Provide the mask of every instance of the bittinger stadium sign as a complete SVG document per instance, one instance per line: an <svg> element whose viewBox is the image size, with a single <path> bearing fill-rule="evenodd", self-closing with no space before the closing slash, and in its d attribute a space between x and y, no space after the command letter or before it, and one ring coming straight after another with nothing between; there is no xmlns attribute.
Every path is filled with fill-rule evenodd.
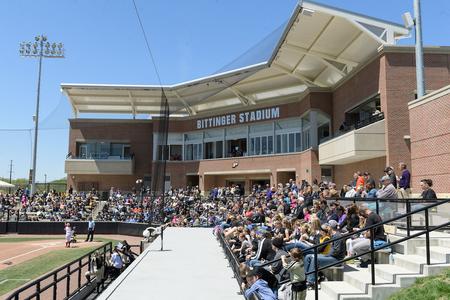
<svg viewBox="0 0 450 300"><path fill-rule="evenodd" d="M228 126L238 124L243 124L252 122L265 120L276 119L280 118L280 111L279 107L274 107L272 108L268 108L239 113L230 114L201 119L196 121L196 128L198 129L215 128L213 127Z"/></svg>

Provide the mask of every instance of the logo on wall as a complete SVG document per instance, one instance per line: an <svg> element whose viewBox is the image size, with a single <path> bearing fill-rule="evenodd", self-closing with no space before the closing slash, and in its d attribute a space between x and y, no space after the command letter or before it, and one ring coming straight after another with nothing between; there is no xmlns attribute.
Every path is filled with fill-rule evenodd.
<svg viewBox="0 0 450 300"><path fill-rule="evenodd" d="M239 163L236 159L234 162L233 160L232 167L232 168L236 168L238 165L239 167Z"/></svg>

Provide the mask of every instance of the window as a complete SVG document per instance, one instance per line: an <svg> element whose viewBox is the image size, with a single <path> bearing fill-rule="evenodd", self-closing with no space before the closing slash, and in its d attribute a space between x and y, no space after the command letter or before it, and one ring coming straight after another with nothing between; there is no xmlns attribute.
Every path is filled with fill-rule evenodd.
<svg viewBox="0 0 450 300"><path fill-rule="evenodd" d="M188 144L186 145L185 146L185 155L184 159L187 160L193 160L193 144Z"/></svg>
<svg viewBox="0 0 450 300"><path fill-rule="evenodd" d="M296 133L295 136L295 151L298 152L302 151L301 139L301 135L300 133Z"/></svg>
<svg viewBox="0 0 450 300"><path fill-rule="evenodd" d="M181 161L182 159L182 145L170 145L170 155L169 159L172 161Z"/></svg>
<svg viewBox="0 0 450 300"><path fill-rule="evenodd" d="M274 153L273 144L273 136L268 136L268 154L272 154Z"/></svg>
<svg viewBox="0 0 450 300"><path fill-rule="evenodd" d="M205 146L205 154L204 158L207 159L211 159L215 158L214 151L214 142L208 142L204 144Z"/></svg>
<svg viewBox="0 0 450 300"><path fill-rule="evenodd" d="M265 136L264 135L261 139L261 154L263 155L267 154L268 150L267 141L267 137Z"/></svg>
<svg viewBox="0 0 450 300"><path fill-rule="evenodd" d="M216 141L215 143L216 149L215 147L216 153L216 158L222 158L223 156L223 141Z"/></svg>
<svg viewBox="0 0 450 300"><path fill-rule="evenodd" d="M295 133L290 133L289 135L289 139L288 152L292 153L293 152L295 151Z"/></svg>

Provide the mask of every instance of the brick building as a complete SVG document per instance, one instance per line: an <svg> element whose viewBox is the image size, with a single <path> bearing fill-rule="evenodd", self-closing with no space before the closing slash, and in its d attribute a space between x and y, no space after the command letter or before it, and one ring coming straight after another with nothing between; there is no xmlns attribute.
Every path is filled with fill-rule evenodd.
<svg viewBox="0 0 450 300"><path fill-rule="evenodd" d="M169 127L167 151L161 151L155 142L158 137L158 116L160 112L161 86L141 86L78 84L65 84L61 85L73 108L75 117L70 120L69 155L65 164L69 184L79 191L93 186L101 190L108 190L111 185L128 191L138 178L149 185L154 161L165 156L167 160L166 185L176 187L198 184L202 190L221 185L239 184L248 191L253 184L277 184L291 180L331 180L340 185L350 183L354 170L369 171L376 179L381 176L386 165L396 166L402 161L412 166L413 180L417 181L413 156L415 123L414 109L408 109L408 103L415 99L415 71L414 48L396 45L396 40L410 33L401 25L305 1L295 9L288 23L279 36L266 61L244 65L232 65L221 73L189 82L163 87L169 101L171 114ZM442 47L425 48L425 78L428 91L436 90L450 83L450 48ZM82 113L129 113L134 119L87 119L77 117ZM137 114L151 115L148 120L135 120ZM447 161L443 168L449 170Z"/></svg>

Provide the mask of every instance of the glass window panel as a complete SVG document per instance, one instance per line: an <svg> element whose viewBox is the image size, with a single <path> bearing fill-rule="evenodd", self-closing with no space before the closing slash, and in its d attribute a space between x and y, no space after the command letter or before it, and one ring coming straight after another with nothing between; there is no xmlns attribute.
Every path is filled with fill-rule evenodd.
<svg viewBox="0 0 450 300"><path fill-rule="evenodd" d="M254 155L255 153L255 138L250 138L250 144L249 155Z"/></svg>
<svg viewBox="0 0 450 300"><path fill-rule="evenodd" d="M123 144L113 143L111 145L111 156L118 156L122 157L123 153L123 149L124 145Z"/></svg>
<svg viewBox="0 0 450 300"><path fill-rule="evenodd" d="M223 130L221 129L217 129L213 130L208 130L204 132L204 137L207 138L218 138L222 139L223 137Z"/></svg>
<svg viewBox="0 0 450 300"><path fill-rule="evenodd" d="M187 142L191 141L200 140L202 139L203 135L202 133L187 133L189 134L185 134L185 141Z"/></svg>
<svg viewBox="0 0 450 300"><path fill-rule="evenodd" d="M216 158L222 158L223 156L223 141L217 141L216 144Z"/></svg>
<svg viewBox="0 0 450 300"><path fill-rule="evenodd" d="M267 154L267 137L265 136L264 135L261 139L261 153L262 155Z"/></svg>
<svg viewBox="0 0 450 300"><path fill-rule="evenodd" d="M297 118L295 119L281 120L276 122L276 128L277 130L290 129L297 129L299 130L301 126L301 119L297 119Z"/></svg>
<svg viewBox="0 0 450 300"><path fill-rule="evenodd" d="M185 145L185 160L193 160L193 145L191 144L187 144L189 145Z"/></svg>
<svg viewBox="0 0 450 300"><path fill-rule="evenodd" d="M227 140L229 136L234 137L238 136L241 137L246 137L247 135L247 126L241 126L239 127L227 128L226 130L226 134Z"/></svg>
<svg viewBox="0 0 450 300"><path fill-rule="evenodd" d="M282 152L281 141L282 140L281 135L276 135L276 153L280 153Z"/></svg>
<svg viewBox="0 0 450 300"><path fill-rule="evenodd" d="M288 147L287 149L288 139L287 134L283 134L282 137L282 153L287 153Z"/></svg>
<svg viewBox="0 0 450 300"><path fill-rule="evenodd" d="M295 150L295 135L296 134L292 133L290 134L289 135L289 140L288 151L290 152L294 152Z"/></svg>
<svg viewBox="0 0 450 300"><path fill-rule="evenodd" d="M256 137L255 140L255 155L260 155L261 147L260 141L261 139L260 137Z"/></svg>
<svg viewBox="0 0 450 300"><path fill-rule="evenodd" d="M274 150L273 152L273 136L268 136L268 154L273 154Z"/></svg>
<svg viewBox="0 0 450 300"><path fill-rule="evenodd" d="M262 124L254 125L250 126L250 133L256 133L271 132L273 129L273 123L268 123L266 124Z"/></svg>
<svg viewBox="0 0 450 300"><path fill-rule="evenodd" d="M302 151L301 142L301 135L300 133L296 133L295 136L296 144L295 142L296 148L295 146L295 151L298 152Z"/></svg>

